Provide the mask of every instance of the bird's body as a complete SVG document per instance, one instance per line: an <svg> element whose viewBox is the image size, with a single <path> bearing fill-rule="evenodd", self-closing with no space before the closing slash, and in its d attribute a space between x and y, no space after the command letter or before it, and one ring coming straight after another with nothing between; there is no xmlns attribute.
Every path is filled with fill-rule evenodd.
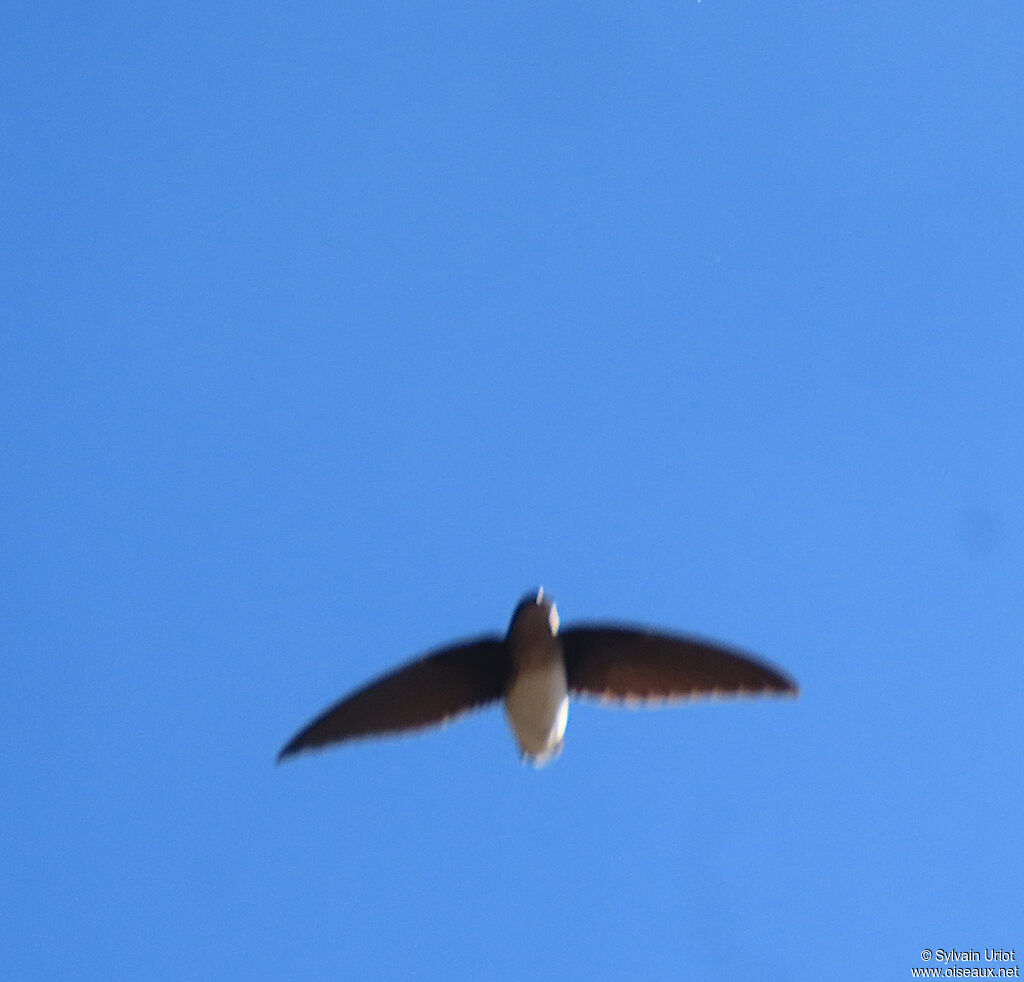
<svg viewBox="0 0 1024 982"><path fill-rule="evenodd" d="M505 693L505 709L507 718L525 759L539 766L556 757L561 752L568 716L569 700L562 643L557 636L558 622L556 608L535 600L522 602L512 620L506 643L513 668L513 675Z"/></svg>
<svg viewBox="0 0 1024 982"><path fill-rule="evenodd" d="M500 699L524 759L539 766L557 757L562 749L571 693L629 704L722 695L796 694L797 686L774 668L712 642L625 627L602 625L571 627L560 633L556 605L540 591L519 603L504 639L489 636L437 650L372 682L337 703L297 734L283 749L278 759L354 738L410 731L447 721L458 714Z"/></svg>

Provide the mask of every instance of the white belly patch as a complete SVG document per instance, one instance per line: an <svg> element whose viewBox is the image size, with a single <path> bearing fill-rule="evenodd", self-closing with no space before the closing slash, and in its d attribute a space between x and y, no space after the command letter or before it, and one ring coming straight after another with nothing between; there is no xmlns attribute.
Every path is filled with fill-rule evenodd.
<svg viewBox="0 0 1024 982"><path fill-rule="evenodd" d="M568 698L564 667L559 660L548 665L534 668L520 673L508 690L505 701L506 715L524 757L536 766L541 766L556 757L561 749L568 718Z"/></svg>

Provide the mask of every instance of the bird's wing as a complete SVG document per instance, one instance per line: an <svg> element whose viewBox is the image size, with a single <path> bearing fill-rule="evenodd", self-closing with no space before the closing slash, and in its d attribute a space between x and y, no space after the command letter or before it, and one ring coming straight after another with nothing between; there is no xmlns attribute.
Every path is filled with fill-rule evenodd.
<svg viewBox="0 0 1024 982"><path fill-rule="evenodd" d="M454 716L501 697L510 670L505 643L493 636L466 642L431 653L375 680L333 705L296 735L279 753L279 761L294 754L353 738L413 730L444 722Z"/></svg>
<svg viewBox="0 0 1024 982"><path fill-rule="evenodd" d="M698 639L674 636L617 626L585 625L569 628L558 635L563 645L569 690L573 693L624 702L679 700L699 697L775 693L795 695L798 691L796 683L771 666L723 646Z"/></svg>

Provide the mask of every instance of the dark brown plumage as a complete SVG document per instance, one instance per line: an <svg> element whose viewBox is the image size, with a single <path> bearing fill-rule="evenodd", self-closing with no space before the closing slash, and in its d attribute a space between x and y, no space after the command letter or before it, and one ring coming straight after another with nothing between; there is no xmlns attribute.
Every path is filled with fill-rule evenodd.
<svg viewBox="0 0 1024 982"><path fill-rule="evenodd" d="M501 698L505 688L509 667L504 643L496 637L486 637L433 652L375 680L333 705L297 734L280 752L278 760L331 743L358 737L414 730L445 721L461 713Z"/></svg>
<svg viewBox="0 0 1024 982"><path fill-rule="evenodd" d="M278 760L354 738L407 732L442 723L464 712L501 699L524 756L541 763L558 755L566 723L569 696L589 696L620 703L671 701L702 697L798 693L797 685L777 669L737 650L704 640L615 625L582 625L559 631L555 605L539 591L518 605L505 638L486 636L438 649L370 682L325 711L291 739L278 756Z"/></svg>
<svg viewBox="0 0 1024 982"><path fill-rule="evenodd" d="M798 690L794 682L769 665L727 647L697 639L650 632L633 628L602 625L584 626L568 628L558 635L563 646L568 685L571 693L594 696L615 701L684 699L704 696L749 695L768 693L796 694Z"/></svg>

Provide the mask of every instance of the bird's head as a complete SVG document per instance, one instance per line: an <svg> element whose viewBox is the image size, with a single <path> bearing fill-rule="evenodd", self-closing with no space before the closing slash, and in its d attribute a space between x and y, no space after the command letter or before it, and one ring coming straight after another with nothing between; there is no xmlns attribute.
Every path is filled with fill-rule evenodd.
<svg viewBox="0 0 1024 982"><path fill-rule="evenodd" d="M523 597L514 612L509 629L509 633L523 631L541 631L556 635L559 627L559 617L556 606L552 598L546 595L542 587Z"/></svg>

